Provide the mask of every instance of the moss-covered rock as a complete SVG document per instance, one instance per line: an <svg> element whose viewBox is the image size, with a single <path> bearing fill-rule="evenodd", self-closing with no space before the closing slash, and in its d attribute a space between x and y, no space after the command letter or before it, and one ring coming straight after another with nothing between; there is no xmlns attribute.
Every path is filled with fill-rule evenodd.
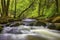
<svg viewBox="0 0 60 40"><path fill-rule="evenodd" d="M2 32L3 28L3 26L0 26L0 34Z"/></svg>
<svg viewBox="0 0 60 40"><path fill-rule="evenodd" d="M47 26L49 27L47 28L52 29L56 29L56 28L55 24L52 24Z"/></svg>
<svg viewBox="0 0 60 40"><path fill-rule="evenodd" d="M52 21L52 22L56 23L60 23L60 16L55 17Z"/></svg>
<svg viewBox="0 0 60 40"><path fill-rule="evenodd" d="M56 29L56 30L60 30L60 23L55 23Z"/></svg>
<svg viewBox="0 0 60 40"><path fill-rule="evenodd" d="M16 27L20 25L20 23L16 23L10 26L11 27Z"/></svg>
<svg viewBox="0 0 60 40"><path fill-rule="evenodd" d="M45 26L46 26L46 23L42 22L40 22L38 21L35 26L42 26L40 25Z"/></svg>
<svg viewBox="0 0 60 40"><path fill-rule="evenodd" d="M60 30L60 23L53 23L47 27L50 29Z"/></svg>
<svg viewBox="0 0 60 40"><path fill-rule="evenodd" d="M4 26L8 27L11 23L8 23Z"/></svg>
<svg viewBox="0 0 60 40"><path fill-rule="evenodd" d="M58 26L57 25L56 30L59 30L60 32L60 26Z"/></svg>

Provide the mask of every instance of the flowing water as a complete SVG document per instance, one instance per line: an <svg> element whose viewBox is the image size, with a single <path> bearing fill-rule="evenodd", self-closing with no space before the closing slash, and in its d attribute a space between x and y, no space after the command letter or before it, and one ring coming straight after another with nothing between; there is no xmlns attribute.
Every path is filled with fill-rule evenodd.
<svg viewBox="0 0 60 40"><path fill-rule="evenodd" d="M28 24L26 23L25 25L21 25L17 27L9 27L11 26L7 27L4 27L2 33L1 35L0 33L0 40L60 40L60 31L55 30L51 30L47 28L47 25L45 29L43 26L25 26Z"/></svg>

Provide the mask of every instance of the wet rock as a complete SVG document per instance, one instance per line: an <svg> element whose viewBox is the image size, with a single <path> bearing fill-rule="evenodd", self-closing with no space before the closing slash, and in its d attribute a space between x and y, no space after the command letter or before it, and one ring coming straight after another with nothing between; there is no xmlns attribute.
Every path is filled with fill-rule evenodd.
<svg viewBox="0 0 60 40"><path fill-rule="evenodd" d="M55 23L60 23L60 19L58 20L56 20Z"/></svg>
<svg viewBox="0 0 60 40"><path fill-rule="evenodd" d="M53 23L50 25L48 25L48 27L49 29L60 30L60 23Z"/></svg>
<svg viewBox="0 0 60 40"><path fill-rule="evenodd" d="M32 26L35 24L33 23L28 24L31 26Z"/></svg>
<svg viewBox="0 0 60 40"><path fill-rule="evenodd" d="M11 23L8 23L4 26L8 27L10 24Z"/></svg>
<svg viewBox="0 0 60 40"><path fill-rule="evenodd" d="M19 32L13 29L9 31L6 33L17 34L22 34L22 32Z"/></svg>
<svg viewBox="0 0 60 40"><path fill-rule="evenodd" d="M42 26L40 25L45 26L46 26L46 24L42 22L40 22L38 21L35 26Z"/></svg>
<svg viewBox="0 0 60 40"><path fill-rule="evenodd" d="M60 23L55 23L56 29L56 30L60 30Z"/></svg>
<svg viewBox="0 0 60 40"><path fill-rule="evenodd" d="M0 22L0 24L5 24L9 22L6 21L4 22Z"/></svg>
<svg viewBox="0 0 60 40"><path fill-rule="evenodd" d="M0 26L0 34L2 32L3 28L3 26Z"/></svg>
<svg viewBox="0 0 60 40"><path fill-rule="evenodd" d="M14 19L9 19L8 22L14 22Z"/></svg>
<svg viewBox="0 0 60 40"><path fill-rule="evenodd" d="M11 27L16 27L20 25L20 23L16 23L10 26Z"/></svg>
<svg viewBox="0 0 60 40"><path fill-rule="evenodd" d="M60 26L58 26L57 25L56 30L60 31Z"/></svg>
<svg viewBox="0 0 60 40"><path fill-rule="evenodd" d="M52 29L56 29L56 28L55 24L52 24L47 26L49 27L47 28Z"/></svg>

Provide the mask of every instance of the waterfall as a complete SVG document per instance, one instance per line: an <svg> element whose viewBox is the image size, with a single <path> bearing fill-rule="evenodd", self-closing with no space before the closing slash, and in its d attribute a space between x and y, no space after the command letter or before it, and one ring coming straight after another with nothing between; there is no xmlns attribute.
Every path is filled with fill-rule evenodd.
<svg viewBox="0 0 60 40"><path fill-rule="evenodd" d="M35 23L36 20L34 19L25 19L21 21L23 22L23 24L27 26L28 26L32 23Z"/></svg>
<svg viewBox="0 0 60 40"><path fill-rule="evenodd" d="M46 23L46 27L44 27L48 29L49 28L47 27L53 23Z"/></svg>

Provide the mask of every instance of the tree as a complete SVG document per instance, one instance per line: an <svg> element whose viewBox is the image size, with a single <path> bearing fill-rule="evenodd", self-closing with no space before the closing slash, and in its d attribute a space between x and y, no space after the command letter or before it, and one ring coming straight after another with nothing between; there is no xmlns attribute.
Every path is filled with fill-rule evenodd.
<svg viewBox="0 0 60 40"><path fill-rule="evenodd" d="M38 7L38 16L40 16L40 12L41 4L41 0L39 0Z"/></svg>
<svg viewBox="0 0 60 40"><path fill-rule="evenodd" d="M15 9L14 18L16 18L16 5L17 7L16 3L17 4L16 0L15 1Z"/></svg>
<svg viewBox="0 0 60 40"><path fill-rule="evenodd" d="M26 11L33 5L34 1L29 5L29 6L20 13L18 17L22 17L20 16Z"/></svg>
<svg viewBox="0 0 60 40"><path fill-rule="evenodd" d="M58 0L54 0L56 1L56 10L58 14L59 10L58 7L59 9L58 4Z"/></svg>
<svg viewBox="0 0 60 40"><path fill-rule="evenodd" d="M7 0L1 0L2 12L2 17L8 16L8 12L10 1L10 0L5 1Z"/></svg>

